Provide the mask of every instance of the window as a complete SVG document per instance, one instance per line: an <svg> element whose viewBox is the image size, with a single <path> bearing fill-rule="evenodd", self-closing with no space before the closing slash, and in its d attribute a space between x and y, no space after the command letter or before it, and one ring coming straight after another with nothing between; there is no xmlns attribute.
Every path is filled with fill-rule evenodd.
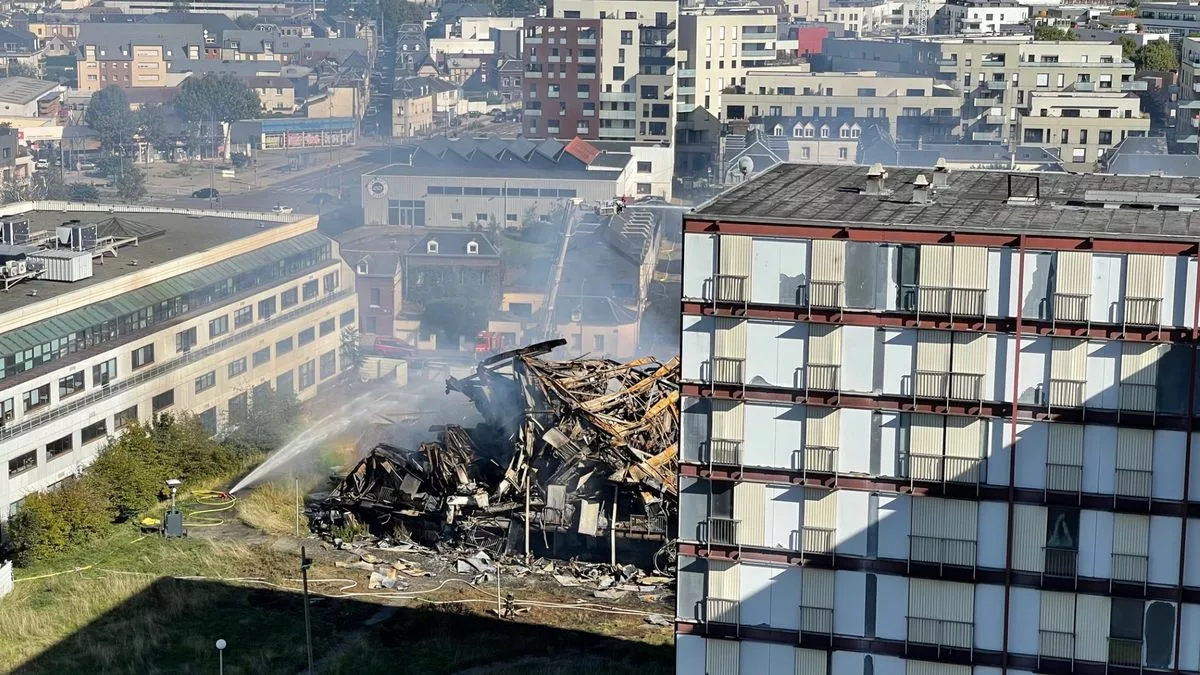
<svg viewBox="0 0 1200 675"><path fill-rule="evenodd" d="M152 397L152 412L156 414L169 408L174 405L174 390L171 389Z"/></svg>
<svg viewBox="0 0 1200 675"><path fill-rule="evenodd" d="M229 331L228 317L227 315L223 315L214 319L209 321L209 334L210 340L225 334Z"/></svg>
<svg viewBox="0 0 1200 675"><path fill-rule="evenodd" d="M381 296L381 289L377 288L371 288L369 292L369 305L372 307L380 307L382 303Z"/></svg>
<svg viewBox="0 0 1200 675"><path fill-rule="evenodd" d="M1111 601L1110 610L1110 626L1108 662L1115 665L1128 666L1142 666L1145 611L1145 601L1140 599L1114 597Z"/></svg>
<svg viewBox="0 0 1200 675"><path fill-rule="evenodd" d="M636 183L636 193L639 195L647 195L651 193L651 183Z"/></svg>
<svg viewBox="0 0 1200 675"><path fill-rule="evenodd" d="M356 268L356 272L361 275L365 275L369 274L369 262L364 259L357 264Z"/></svg>
<svg viewBox="0 0 1200 675"><path fill-rule="evenodd" d="M120 429L128 425L138 422L138 406L134 405L124 410L120 411L114 415L114 429Z"/></svg>
<svg viewBox="0 0 1200 675"><path fill-rule="evenodd" d="M1098 134L1098 143L1101 145L1112 145L1113 141L1113 134L1112 130L1100 130Z"/></svg>
<svg viewBox="0 0 1200 675"><path fill-rule="evenodd" d="M253 321L253 306L247 306L237 309L234 313L234 327L235 329L250 325Z"/></svg>
<svg viewBox="0 0 1200 675"><path fill-rule="evenodd" d="M323 283L324 294L332 294L339 288L339 275L337 271L324 274Z"/></svg>
<svg viewBox="0 0 1200 675"><path fill-rule="evenodd" d="M326 320L321 321L319 325L319 335L323 337L333 332L336 328L335 319L331 318Z"/></svg>
<svg viewBox="0 0 1200 675"><path fill-rule="evenodd" d="M253 367L257 367L267 363L270 359L270 347L265 347L252 353L252 363Z"/></svg>
<svg viewBox="0 0 1200 675"><path fill-rule="evenodd" d="M633 44L633 36L632 31L624 30L620 32L620 44L625 45L629 45Z"/></svg>
<svg viewBox="0 0 1200 675"><path fill-rule="evenodd" d="M298 342L301 347L315 341L315 328L310 327L301 331L298 336Z"/></svg>
<svg viewBox="0 0 1200 675"><path fill-rule="evenodd" d="M284 291L281 295L281 309L287 309L296 305L299 303L298 289L294 287Z"/></svg>
<svg viewBox="0 0 1200 675"><path fill-rule="evenodd" d="M354 323L355 319L355 311L352 309L341 314L339 318L339 326L344 328Z"/></svg>
<svg viewBox="0 0 1200 675"><path fill-rule="evenodd" d="M245 373L247 369L247 359L243 357L229 363L227 369L227 378L231 379Z"/></svg>
<svg viewBox="0 0 1200 675"><path fill-rule="evenodd" d="M50 400L50 384L46 384L26 392L23 395L24 410L27 412L37 409L49 404Z"/></svg>
<svg viewBox="0 0 1200 675"><path fill-rule="evenodd" d="M215 369L195 379L195 393L198 394L216 386L216 380Z"/></svg>
<svg viewBox="0 0 1200 675"><path fill-rule="evenodd" d="M840 160L844 160L848 159L848 149L843 147L844 148L839 148L839 152L838 152Z"/></svg>
<svg viewBox="0 0 1200 675"><path fill-rule="evenodd" d="M177 353L181 353L189 351L197 342L197 329L193 327L177 333L176 338Z"/></svg>
<svg viewBox="0 0 1200 675"><path fill-rule="evenodd" d="M336 374L336 350L330 350L320 356L319 367L320 380L324 380Z"/></svg>
<svg viewBox="0 0 1200 675"><path fill-rule="evenodd" d="M1036 86L1041 87L1045 87L1049 86L1049 73L1038 73L1036 76Z"/></svg>
<svg viewBox="0 0 1200 675"><path fill-rule="evenodd" d="M217 415L216 406L208 408L197 416L198 421L203 428L211 435L217 433Z"/></svg>
<svg viewBox="0 0 1200 675"><path fill-rule="evenodd" d="M154 363L154 346L152 343L136 349L132 353L132 368L137 369L150 364Z"/></svg>
<svg viewBox="0 0 1200 675"><path fill-rule="evenodd" d="M310 360L299 366L299 386L302 391L316 383L316 364L315 360Z"/></svg>
<svg viewBox="0 0 1200 675"><path fill-rule="evenodd" d="M26 472L37 467L36 451L30 451L12 459L8 464L8 474L10 478Z"/></svg>
<svg viewBox="0 0 1200 675"><path fill-rule="evenodd" d="M94 423L84 427L81 430L81 445L85 445L98 439L105 438L107 434L106 420L102 419Z"/></svg>
<svg viewBox="0 0 1200 675"><path fill-rule="evenodd" d="M46 454L47 462L72 451L73 449L73 435L70 434L48 443L46 447Z"/></svg>
<svg viewBox="0 0 1200 675"><path fill-rule="evenodd" d="M604 350L605 340L605 335L594 335L594 350L602 352Z"/></svg>
<svg viewBox="0 0 1200 675"><path fill-rule="evenodd" d="M294 393L293 378L293 373L289 368L289 370L279 375L276 379L276 391L281 394L289 395Z"/></svg>
<svg viewBox="0 0 1200 675"><path fill-rule="evenodd" d="M1075 578L1078 570L1077 559L1078 555L1080 514L1078 509L1053 506L1047 508L1046 540L1045 549L1045 575L1066 578Z"/></svg>
<svg viewBox="0 0 1200 675"><path fill-rule="evenodd" d="M246 421L249 409L248 404L249 397L246 391L232 397L228 401L228 420L233 424L239 424Z"/></svg>
<svg viewBox="0 0 1200 675"><path fill-rule="evenodd" d="M273 296L262 300L258 303L258 310L259 318L264 320L270 318L276 311L276 300Z"/></svg>
<svg viewBox="0 0 1200 675"><path fill-rule="evenodd" d="M516 213L506 213L505 218L506 222L517 222L518 218Z"/></svg>
<svg viewBox="0 0 1200 675"><path fill-rule="evenodd" d="M363 328L364 332L368 333L373 334L377 332L377 318L373 316L366 318Z"/></svg>
<svg viewBox="0 0 1200 675"><path fill-rule="evenodd" d="M388 200L388 225L406 225L422 227L425 225L425 202L421 200Z"/></svg>
<svg viewBox="0 0 1200 675"><path fill-rule="evenodd" d="M483 222L490 220L488 214L480 212L475 214L476 221Z"/></svg>
<svg viewBox="0 0 1200 675"><path fill-rule="evenodd" d="M58 380L58 388L59 398L61 399L83 391L85 387L83 371L78 371Z"/></svg>
<svg viewBox="0 0 1200 675"><path fill-rule="evenodd" d="M290 352L293 348L293 339L289 337L277 342L275 346L276 354L277 358Z"/></svg>

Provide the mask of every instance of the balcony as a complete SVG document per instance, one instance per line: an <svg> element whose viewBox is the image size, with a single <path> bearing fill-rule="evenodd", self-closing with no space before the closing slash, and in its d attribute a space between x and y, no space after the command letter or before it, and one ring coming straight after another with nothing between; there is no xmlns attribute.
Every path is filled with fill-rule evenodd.
<svg viewBox="0 0 1200 675"><path fill-rule="evenodd" d="M531 79L538 79L543 77L543 73L540 71L526 71L524 74L525 77Z"/></svg>
<svg viewBox="0 0 1200 675"><path fill-rule="evenodd" d="M994 94L985 93L972 99L972 103L975 107L986 108L996 107L1002 103L1002 97L999 97Z"/></svg>
<svg viewBox="0 0 1200 675"><path fill-rule="evenodd" d="M1046 658L1074 661L1075 637L1072 632L1047 630L1039 630L1039 659Z"/></svg>
<svg viewBox="0 0 1200 675"><path fill-rule="evenodd" d="M1002 140L1002 136L1000 132L996 131L982 132L976 131L971 134L972 141L979 142L998 142Z"/></svg>
<svg viewBox="0 0 1200 675"><path fill-rule="evenodd" d="M577 58L578 63L583 64L593 64L597 62L596 57L592 56L581 56Z"/></svg>
<svg viewBox="0 0 1200 675"><path fill-rule="evenodd" d="M740 605L739 600L709 597L705 599L705 621L709 623L716 623L734 625L739 625Z"/></svg>
<svg viewBox="0 0 1200 675"><path fill-rule="evenodd" d="M974 623L947 620L912 617L908 617L908 633L907 642L916 644L935 645L941 648L947 648L973 650Z"/></svg>
<svg viewBox="0 0 1200 675"><path fill-rule="evenodd" d="M599 95L600 101L609 102L636 102L637 98L637 94L633 92L601 92Z"/></svg>
<svg viewBox="0 0 1200 675"><path fill-rule="evenodd" d="M526 36L524 39L524 43L527 45L539 45L543 44L543 40L542 36L538 35L539 36Z"/></svg>
<svg viewBox="0 0 1200 675"><path fill-rule="evenodd" d="M1003 115L992 115L990 114L985 116L984 120L986 124L991 125L1003 125L1008 123L1008 118Z"/></svg>
<svg viewBox="0 0 1200 675"><path fill-rule="evenodd" d="M741 467L743 463L743 442L739 440L721 439L713 438L708 444L710 469L713 465L736 466Z"/></svg>
<svg viewBox="0 0 1200 675"><path fill-rule="evenodd" d="M805 633L811 633L827 635L833 635L833 609L829 608L800 605L800 632Z"/></svg>
<svg viewBox="0 0 1200 675"><path fill-rule="evenodd" d="M597 44L597 39L593 37L589 38L583 37L581 36L577 38L577 44L583 46L593 46Z"/></svg>
<svg viewBox="0 0 1200 675"><path fill-rule="evenodd" d="M581 80L592 80L596 79L596 73L592 72L577 72L577 78ZM590 97L590 93L584 92L579 92L578 98L584 99Z"/></svg>
<svg viewBox="0 0 1200 675"><path fill-rule="evenodd" d="M748 277L743 275L737 275L717 274L711 278L709 283L714 302L735 303L747 303L749 299Z"/></svg>
<svg viewBox="0 0 1200 675"><path fill-rule="evenodd" d="M957 59L951 59L941 58L935 60L935 65L942 67L957 67L958 63Z"/></svg>
<svg viewBox="0 0 1200 675"><path fill-rule="evenodd" d="M1043 574L1046 577L1072 579L1078 578L1078 552L1074 549L1046 546L1044 550L1044 561Z"/></svg>
<svg viewBox="0 0 1200 675"><path fill-rule="evenodd" d="M954 316L984 317L986 313L986 290L946 287L920 286L917 290L918 295L917 314L927 313Z"/></svg>
<svg viewBox="0 0 1200 675"><path fill-rule="evenodd" d="M950 565L973 568L976 563L977 541L971 540L909 535L910 547L909 562L913 562L943 565Z"/></svg>
<svg viewBox="0 0 1200 675"><path fill-rule="evenodd" d="M736 546L738 542L738 531L739 521L731 518L715 517L708 517L705 521L705 533L704 542L710 545L723 545Z"/></svg>
<svg viewBox="0 0 1200 675"><path fill-rule="evenodd" d="M760 25L758 26L743 26L741 33L743 40L758 38L773 38L777 33L777 27L774 25Z"/></svg>
<svg viewBox="0 0 1200 675"><path fill-rule="evenodd" d="M804 526L798 533L800 537L799 546L795 547L804 554L834 555L836 548L836 532L834 528L829 528L813 526Z"/></svg>
<svg viewBox="0 0 1200 675"><path fill-rule="evenodd" d="M972 484L977 484L981 482L981 468L983 460L979 458L959 457L928 453L909 453L908 458L908 478L913 481L940 482L956 482Z"/></svg>
<svg viewBox="0 0 1200 675"><path fill-rule="evenodd" d="M1046 467L1046 491L1079 494L1082 488L1082 478L1083 468L1078 465L1047 462Z"/></svg>
<svg viewBox="0 0 1200 675"><path fill-rule="evenodd" d="M681 96L690 95L694 95L696 92L696 88L693 86L679 86L677 93Z"/></svg>
<svg viewBox="0 0 1200 675"><path fill-rule="evenodd" d="M1162 298L1127 296L1124 302L1124 324L1129 325L1154 326L1160 325Z"/></svg>
<svg viewBox="0 0 1200 675"><path fill-rule="evenodd" d="M1119 405L1121 410L1128 411L1153 413L1156 408L1157 393L1155 384L1135 383L1122 382L1119 386L1120 401Z"/></svg>
<svg viewBox="0 0 1200 675"><path fill-rule="evenodd" d="M986 82L985 86L988 91L1003 91L1009 88L1009 82L1006 80L1000 81L993 80Z"/></svg>
<svg viewBox="0 0 1200 675"><path fill-rule="evenodd" d="M749 60L770 59L775 59L777 56L777 50L773 49L749 49L743 48L741 51L740 58Z"/></svg>
<svg viewBox="0 0 1200 675"><path fill-rule="evenodd" d="M1141 499L1150 499L1152 495L1152 487L1153 481L1151 469L1131 469L1117 468L1114 473L1114 497L1125 497Z"/></svg>
<svg viewBox="0 0 1200 675"><path fill-rule="evenodd" d="M528 108L523 111L523 117L538 117L542 116L542 109L528 109Z"/></svg>
<svg viewBox="0 0 1200 675"><path fill-rule="evenodd" d="M1049 378L1049 390L1047 400L1048 406L1052 408L1067 407L1074 408L1083 407L1086 399L1086 380L1055 378Z"/></svg>
<svg viewBox="0 0 1200 675"><path fill-rule="evenodd" d="M1108 640L1108 661L1110 665L1140 668L1142 662L1143 640L1111 637Z"/></svg>
<svg viewBox="0 0 1200 675"><path fill-rule="evenodd" d="M916 370L913 376L913 396L921 398L937 398L949 400L970 401L982 401L984 374L956 373L940 371L932 371Z"/></svg>
<svg viewBox="0 0 1200 675"><path fill-rule="evenodd" d="M823 364L809 363L804 371L806 389L811 390L835 392L840 390L840 366L832 364Z"/></svg>
<svg viewBox="0 0 1200 675"><path fill-rule="evenodd" d="M1120 581L1141 584L1145 584L1147 580L1148 564L1148 556L1139 554L1129 554L1113 553L1111 557L1112 570L1111 581Z"/></svg>
<svg viewBox="0 0 1200 675"><path fill-rule="evenodd" d="M798 467L796 468L806 473L813 472L836 474L838 470L838 448L834 447L815 445L806 445L803 449L795 450Z"/></svg>
<svg viewBox="0 0 1200 675"><path fill-rule="evenodd" d="M844 282L838 281L813 281L809 280L805 288L808 307L831 309L840 309L842 305Z"/></svg>
<svg viewBox="0 0 1200 675"><path fill-rule="evenodd" d="M1090 321L1091 298L1090 294L1068 293L1054 292L1052 296L1052 317L1055 322L1061 321L1079 323L1086 323Z"/></svg>
<svg viewBox="0 0 1200 675"><path fill-rule="evenodd" d="M711 364L710 380L713 384L744 385L745 359L729 357L713 357Z"/></svg>

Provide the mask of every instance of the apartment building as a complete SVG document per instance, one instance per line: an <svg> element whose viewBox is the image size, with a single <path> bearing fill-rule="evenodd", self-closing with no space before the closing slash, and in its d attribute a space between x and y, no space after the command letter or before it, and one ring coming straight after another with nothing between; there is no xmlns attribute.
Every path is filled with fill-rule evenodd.
<svg viewBox="0 0 1200 675"><path fill-rule="evenodd" d="M773 68L752 69L746 73L745 84L730 88L723 96L723 119L732 120L762 117L776 118L785 116L828 119L832 122L793 126L793 136L797 129L803 138L829 138L844 132L856 135L852 128L831 121L851 118L880 118L894 138L907 141L959 138L961 124L962 98L958 91L929 77L908 77L880 74L870 71L847 73L825 72L809 73L805 65Z"/></svg>
<svg viewBox="0 0 1200 675"><path fill-rule="evenodd" d="M181 24L174 25L160 24L88 23L81 26L76 47L78 88L82 92L95 92L111 85L129 88L174 86L181 78L169 73L169 63L178 60L202 58L205 48L203 27L199 25Z"/></svg>
<svg viewBox="0 0 1200 675"><path fill-rule="evenodd" d="M1197 352L1194 219L1200 181L1084 175L780 165L707 203L684 219L677 672L923 675L1200 672L1200 463L1193 460Z"/></svg>
<svg viewBox="0 0 1200 675"><path fill-rule="evenodd" d="M1061 158L1075 169L1093 170L1101 157L1128 136L1146 136L1151 128L1149 115L1140 111L1140 100L1135 94L1115 92L1102 93L1058 92L1034 92L1030 93L1029 112L1018 117L1018 138L1024 146L1034 145L1057 150Z"/></svg>
<svg viewBox="0 0 1200 675"><path fill-rule="evenodd" d="M1004 27L1027 23L1030 16L1030 5L1017 3L1013 0L949 0L938 13L935 25L938 33L953 35L984 35L1001 33Z"/></svg>
<svg viewBox="0 0 1200 675"><path fill-rule="evenodd" d="M1138 5L1138 16L1136 21L1148 32L1169 32L1171 42L1177 43L1184 38L1200 30L1200 5L1183 2L1148 2Z"/></svg>
<svg viewBox="0 0 1200 675"><path fill-rule="evenodd" d="M434 107L435 89L440 81L431 77L407 77L397 82L396 94L392 100L392 137L413 137L433 128L434 120Z"/></svg>
<svg viewBox="0 0 1200 675"><path fill-rule="evenodd" d="M935 18L942 13L947 0L928 0L921 2L914 0L832 0L821 4L822 10L813 20L838 26L844 31L855 36L895 34L924 34L933 30Z"/></svg>
<svg viewBox="0 0 1200 675"><path fill-rule="evenodd" d="M678 4L670 0L559 0L553 3L546 17L530 18L525 21L525 133L532 138L574 138L671 143L674 132Z"/></svg>

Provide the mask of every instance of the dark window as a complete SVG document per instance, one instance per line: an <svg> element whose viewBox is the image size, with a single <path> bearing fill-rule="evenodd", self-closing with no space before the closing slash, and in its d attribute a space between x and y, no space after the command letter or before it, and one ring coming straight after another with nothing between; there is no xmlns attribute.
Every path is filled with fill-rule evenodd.
<svg viewBox="0 0 1200 675"><path fill-rule="evenodd" d="M148 344L132 351L132 368L137 369L150 364L154 363L154 344Z"/></svg>
<svg viewBox="0 0 1200 675"><path fill-rule="evenodd" d="M339 275L337 271L324 274L323 281L324 294L331 294L336 291L339 286Z"/></svg>
<svg viewBox="0 0 1200 675"><path fill-rule="evenodd" d="M314 341L316 337L314 328L308 328L301 331L298 336L298 342L301 347Z"/></svg>
<svg viewBox="0 0 1200 675"><path fill-rule="evenodd" d="M289 337L277 342L275 346L275 354L277 358L290 352L293 348L293 339Z"/></svg>
<svg viewBox="0 0 1200 675"><path fill-rule="evenodd" d="M302 299L306 301L316 298L320 292L320 284L316 279L303 283L302 290Z"/></svg>
<svg viewBox="0 0 1200 675"><path fill-rule="evenodd" d="M26 392L23 395L24 410L27 412L37 409L49 404L50 400L50 385L46 384Z"/></svg>
<svg viewBox="0 0 1200 675"><path fill-rule="evenodd" d="M117 359L113 358L101 363L93 366L92 373L92 382L93 386L104 386L117 377Z"/></svg>
<svg viewBox="0 0 1200 675"><path fill-rule="evenodd" d="M309 360L299 366L299 386L302 391L316 383L316 360Z"/></svg>
<svg viewBox="0 0 1200 675"><path fill-rule="evenodd" d="M114 415L114 428L120 429L130 424L138 423L138 406L134 405L124 410L120 411Z"/></svg>
<svg viewBox="0 0 1200 675"><path fill-rule="evenodd" d="M229 329L228 315L223 315L209 321L209 336L211 340L227 333Z"/></svg>
<svg viewBox="0 0 1200 675"><path fill-rule="evenodd" d="M10 460L8 464L8 474L10 478L30 470L36 468L37 464L36 451L30 451Z"/></svg>
<svg viewBox="0 0 1200 675"><path fill-rule="evenodd" d="M228 401L228 418L231 424L239 424L245 422L248 416L248 396L246 391L232 397Z"/></svg>
<svg viewBox="0 0 1200 675"><path fill-rule="evenodd" d="M68 435L50 442L46 445L46 455L48 461L56 458L73 450L73 435Z"/></svg>
<svg viewBox="0 0 1200 675"><path fill-rule="evenodd" d="M152 409L153 413L158 413L174 405L174 390L172 389L153 397L152 402Z"/></svg>
<svg viewBox="0 0 1200 675"><path fill-rule="evenodd" d="M381 289L377 288L371 288L369 291L369 305L372 307L380 307L382 303L381 294Z"/></svg>
<svg viewBox="0 0 1200 675"><path fill-rule="evenodd" d="M217 413L215 405L200 413L197 418L201 426L211 435L217 433Z"/></svg>
<svg viewBox="0 0 1200 675"><path fill-rule="evenodd" d="M273 296L259 301L258 306L259 319L269 319L276 311L276 300Z"/></svg>
<svg viewBox="0 0 1200 675"><path fill-rule="evenodd" d="M336 329L336 324L335 319L331 318L326 320L321 321L319 325L319 335L323 337L335 331Z"/></svg>
<svg viewBox="0 0 1200 675"><path fill-rule="evenodd" d="M198 394L216 386L216 379L215 370L207 373L197 378L194 383L195 387L195 392Z"/></svg>
<svg viewBox="0 0 1200 675"><path fill-rule="evenodd" d="M332 350L325 353L320 356L319 367L320 379L324 380L336 374L336 352Z"/></svg>
<svg viewBox="0 0 1200 675"><path fill-rule="evenodd" d="M247 359L244 356L229 363L227 371L227 377L232 378L236 377L246 372L247 368Z"/></svg>
<svg viewBox="0 0 1200 675"><path fill-rule="evenodd" d="M270 347L265 347L252 353L252 363L254 367L257 367L267 363L270 359Z"/></svg>
<svg viewBox="0 0 1200 675"><path fill-rule="evenodd" d="M253 322L253 306L247 306L237 309L234 313L234 328L240 328L249 325Z"/></svg>
<svg viewBox="0 0 1200 675"><path fill-rule="evenodd" d="M299 293L297 288L293 287L284 291L281 295L281 309L287 309L296 305L299 301Z"/></svg>
<svg viewBox="0 0 1200 675"><path fill-rule="evenodd" d="M58 382L58 390L59 398L61 399L83 391L85 387L84 371L80 371L62 378Z"/></svg>
<svg viewBox="0 0 1200 675"><path fill-rule="evenodd" d="M81 429L81 446L98 439L105 438L107 435L106 420L102 419Z"/></svg>
<svg viewBox="0 0 1200 675"><path fill-rule="evenodd" d="M710 504L709 515L714 517L729 518L733 518L733 497L732 482L724 481L710 481Z"/></svg>
<svg viewBox="0 0 1200 675"><path fill-rule="evenodd" d="M339 323L340 327L344 328L354 323L355 319L355 311L352 309L341 314L339 318Z"/></svg>
<svg viewBox="0 0 1200 675"><path fill-rule="evenodd" d="M193 327L177 333L176 339L177 353L189 351L197 342L197 329Z"/></svg>
<svg viewBox="0 0 1200 675"><path fill-rule="evenodd" d="M289 395L294 393L293 376L293 372L289 370L277 376L276 381L276 391L282 395Z"/></svg>

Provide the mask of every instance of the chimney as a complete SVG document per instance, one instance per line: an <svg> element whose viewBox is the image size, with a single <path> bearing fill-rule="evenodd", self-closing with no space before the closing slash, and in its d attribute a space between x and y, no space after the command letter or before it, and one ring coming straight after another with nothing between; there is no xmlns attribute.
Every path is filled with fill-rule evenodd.
<svg viewBox="0 0 1200 675"><path fill-rule="evenodd" d="M929 204L932 200L932 192L928 179L922 174L918 174L913 183L912 204Z"/></svg>
<svg viewBox="0 0 1200 675"><path fill-rule="evenodd" d="M887 174L881 163L877 162L870 167L867 174L867 184L865 193L869 195L880 196L886 194L885 189L885 182Z"/></svg>
<svg viewBox="0 0 1200 675"><path fill-rule="evenodd" d="M933 186L936 188L944 188L948 187L950 171L944 158L939 158L936 162L933 175Z"/></svg>

